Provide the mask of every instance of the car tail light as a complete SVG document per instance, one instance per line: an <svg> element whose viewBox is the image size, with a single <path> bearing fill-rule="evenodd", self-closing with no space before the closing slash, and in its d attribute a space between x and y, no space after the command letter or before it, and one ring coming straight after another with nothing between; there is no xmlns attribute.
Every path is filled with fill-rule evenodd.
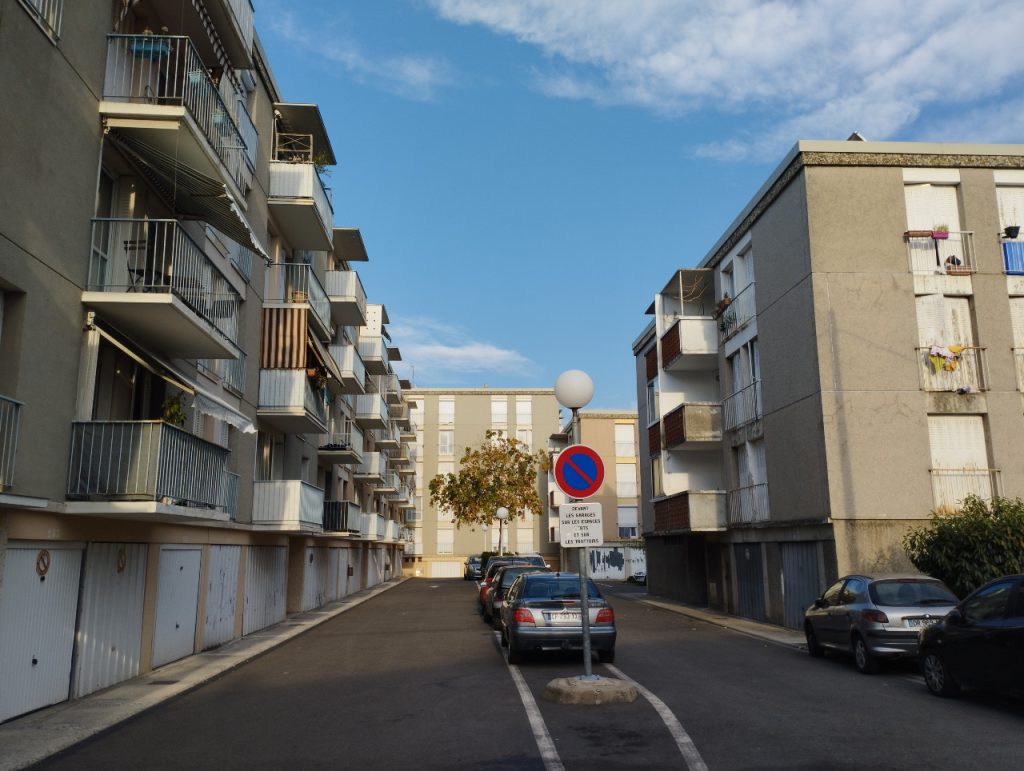
<svg viewBox="0 0 1024 771"><path fill-rule="evenodd" d="M596 623L614 623L614 611L610 608L603 608L598 611L596 618Z"/></svg>
<svg viewBox="0 0 1024 771"><path fill-rule="evenodd" d="M885 624L889 622L888 616L882 611L875 609L867 609L860 612L864 620Z"/></svg>
<svg viewBox="0 0 1024 771"><path fill-rule="evenodd" d="M514 621L520 623L527 623L534 624L535 620L531 610L521 608L514 611Z"/></svg>

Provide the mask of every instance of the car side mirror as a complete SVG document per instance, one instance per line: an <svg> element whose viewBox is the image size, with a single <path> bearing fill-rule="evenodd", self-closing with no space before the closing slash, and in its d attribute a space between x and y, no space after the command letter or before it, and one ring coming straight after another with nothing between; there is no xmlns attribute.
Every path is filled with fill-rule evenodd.
<svg viewBox="0 0 1024 771"><path fill-rule="evenodd" d="M964 616L959 608L954 608L947 614L946 619L949 622L953 624L962 624L964 621Z"/></svg>
<svg viewBox="0 0 1024 771"><path fill-rule="evenodd" d="M827 607L827 604L822 596L814 600L814 607L819 609Z"/></svg>

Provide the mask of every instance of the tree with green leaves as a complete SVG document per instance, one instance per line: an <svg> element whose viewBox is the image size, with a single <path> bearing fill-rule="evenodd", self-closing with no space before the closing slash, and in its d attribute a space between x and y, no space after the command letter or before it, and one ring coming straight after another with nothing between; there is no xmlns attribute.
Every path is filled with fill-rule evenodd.
<svg viewBox="0 0 1024 771"><path fill-rule="evenodd" d="M1024 502L1019 497L1014 499L995 497L990 502L973 495L964 500L960 512L953 514L934 512L929 524L906 533L903 540L904 549L913 565L923 572L941 580L961 598L988 581L1007 574L1024 573Z"/></svg>
<svg viewBox="0 0 1024 771"><path fill-rule="evenodd" d="M494 431L488 431L484 442L477 447L467 448L460 461L458 472L437 475L429 482L430 500L433 505L450 513L458 526L467 525L490 524L500 506L507 508L512 516L523 518L526 511L539 512L544 508L537 490L537 480L539 472L546 472L550 465L548 455L541 450L533 454L523 442L505 437Z"/></svg>

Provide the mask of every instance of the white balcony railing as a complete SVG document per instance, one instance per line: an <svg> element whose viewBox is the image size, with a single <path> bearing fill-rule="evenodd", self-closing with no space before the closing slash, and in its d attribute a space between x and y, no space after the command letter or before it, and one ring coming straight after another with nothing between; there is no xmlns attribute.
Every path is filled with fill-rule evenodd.
<svg viewBox="0 0 1024 771"><path fill-rule="evenodd" d="M374 337L365 337L361 336L358 343L359 354L365 362L372 361L388 363L388 355L386 346L382 337L378 336Z"/></svg>
<svg viewBox="0 0 1024 771"><path fill-rule="evenodd" d="M737 293L719 317L719 329L723 340L741 329L756 316L755 284L752 282Z"/></svg>
<svg viewBox="0 0 1024 771"><path fill-rule="evenodd" d="M197 365L206 372L220 378L224 386L238 395L243 395L245 384L245 368L246 356L245 352L239 352L237 359L197 359Z"/></svg>
<svg viewBox="0 0 1024 771"><path fill-rule="evenodd" d="M254 36L254 9L251 0L226 0L235 20L242 37L243 43L247 48L251 48Z"/></svg>
<svg viewBox="0 0 1024 771"><path fill-rule="evenodd" d="M957 391L963 393L988 390L987 365L984 348L975 347L963 348L955 352L948 348L940 346L917 348L920 361L921 388L925 391Z"/></svg>
<svg viewBox="0 0 1024 771"><path fill-rule="evenodd" d="M289 528L322 529L324 509L324 491L301 480L261 480L254 482L253 510L252 515L254 524L268 524Z"/></svg>
<svg viewBox="0 0 1024 771"><path fill-rule="evenodd" d="M14 481L15 462L17 450L21 410L23 403L8 397L0 396L0 491L12 488Z"/></svg>
<svg viewBox="0 0 1024 771"><path fill-rule="evenodd" d="M911 272L917 274L969 275L978 271L974 251L973 232L969 231L947 232L943 238L941 234L928 231L907 231L904 235Z"/></svg>
<svg viewBox="0 0 1024 771"><path fill-rule="evenodd" d="M295 200L311 200L325 229L328 233L333 226L333 207L327 189L312 162L303 162L271 161L270 166L270 197Z"/></svg>
<svg viewBox="0 0 1024 771"><path fill-rule="evenodd" d="M129 500L146 500L229 511L231 486L225 479L228 450L161 421L93 421L72 423L72 441L67 488L68 499Z"/></svg>
<svg viewBox="0 0 1024 771"><path fill-rule="evenodd" d="M930 469L935 509L941 513L952 513L959 510L964 499L971 494L986 500L1001 495L1000 470L994 469L961 468L963 469Z"/></svg>
<svg viewBox="0 0 1024 771"><path fill-rule="evenodd" d="M55 40L59 39L60 33L64 0L22 0L22 5L27 8L37 22L51 38Z"/></svg>
<svg viewBox="0 0 1024 771"><path fill-rule="evenodd" d="M761 396L761 385L759 380L726 397L723 401L723 421L725 430L732 430L759 419L762 417Z"/></svg>
<svg viewBox="0 0 1024 771"><path fill-rule="evenodd" d="M103 100L154 105L181 105L187 110L223 164L229 177L244 191L250 170L248 164L249 148L233 117L238 109L244 110L244 106L230 109L214 84L202 59L189 38L181 36L133 35L109 34L108 38L108 54Z"/></svg>
<svg viewBox="0 0 1024 771"><path fill-rule="evenodd" d="M768 487L766 483L760 483L728 491L729 523L731 525L768 521L769 517L769 508Z"/></svg>
<svg viewBox="0 0 1024 771"><path fill-rule="evenodd" d="M388 421L390 416L388 408L382 397L378 393L357 395L356 400L356 420Z"/></svg>
<svg viewBox="0 0 1024 771"><path fill-rule="evenodd" d="M296 411L300 409L314 416L322 423L326 424L327 418L324 402L311 388L305 370L279 369L261 369L260 374L259 400L258 405L260 409L286 410Z"/></svg>
<svg viewBox="0 0 1024 771"><path fill-rule="evenodd" d="M351 270L343 271L326 271L325 276L325 289L329 297L352 302L358 307L360 316L365 318L366 308L366 294L358 273Z"/></svg>
<svg viewBox="0 0 1024 771"><path fill-rule="evenodd" d="M281 277L283 281L283 295L280 300L287 303L308 304L318 318L324 328L330 329L330 303L326 292L316 275L311 265L303 263L279 263L276 267L282 269Z"/></svg>

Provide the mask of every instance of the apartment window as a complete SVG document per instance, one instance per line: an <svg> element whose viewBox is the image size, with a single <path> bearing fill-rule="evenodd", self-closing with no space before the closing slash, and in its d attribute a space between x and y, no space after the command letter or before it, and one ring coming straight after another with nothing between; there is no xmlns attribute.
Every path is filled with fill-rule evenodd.
<svg viewBox="0 0 1024 771"><path fill-rule="evenodd" d="M495 427L505 427L508 423L508 401L506 396L491 397L491 425Z"/></svg>
<svg viewBox="0 0 1024 771"><path fill-rule="evenodd" d="M444 456L450 456L454 454L454 431L450 430L442 430L438 432L438 454Z"/></svg>
<svg viewBox="0 0 1024 771"><path fill-rule="evenodd" d="M417 399L411 400L410 416L413 423L417 426L422 427L423 423L424 404L423 399Z"/></svg>
<svg viewBox="0 0 1024 771"><path fill-rule="evenodd" d="M437 530L437 554L442 555L452 554L454 550L454 530Z"/></svg>
<svg viewBox="0 0 1024 771"><path fill-rule="evenodd" d="M638 510L636 506L619 506L617 510L617 522L618 534L620 538L633 538L637 536L638 524Z"/></svg>
<svg viewBox="0 0 1024 771"><path fill-rule="evenodd" d="M516 439L524 444L528 450L532 449L532 428L526 427L527 428L520 427L516 429Z"/></svg>
<svg viewBox="0 0 1024 771"><path fill-rule="evenodd" d="M519 553L532 553L535 551L534 542L534 534L532 530L524 528L522 529L517 528L516 533L516 548Z"/></svg>
<svg viewBox="0 0 1024 771"><path fill-rule="evenodd" d="M963 253L959 246L963 238L961 230L957 186L953 184L910 184L904 186L908 231L932 232L942 226L948 228L949 234L944 247L958 250ZM915 238L908 241L912 271L916 273L933 273L942 268L935 242L929 238Z"/></svg>
<svg viewBox="0 0 1024 771"><path fill-rule="evenodd" d="M440 396L438 402L438 409L439 415L438 420L440 424L453 424L455 421L455 408L454 397L450 396Z"/></svg>
<svg viewBox="0 0 1024 771"><path fill-rule="evenodd" d="M648 382L647 389L647 425L649 426L660 420L658 378L655 378Z"/></svg>
<svg viewBox="0 0 1024 771"><path fill-rule="evenodd" d="M62 16L63 0L20 0L22 5L48 36L54 41L59 40Z"/></svg>
<svg viewBox="0 0 1024 771"><path fill-rule="evenodd" d="M997 492L995 473L989 468L986 434L983 416L975 415L929 415L928 419L934 500L935 508L941 511L955 511L966 496L972 494L987 499Z"/></svg>
<svg viewBox="0 0 1024 771"><path fill-rule="evenodd" d="M663 497L664 491L662 480L662 463L660 455L652 456L651 461L652 489L653 493L653 497Z"/></svg>
<svg viewBox="0 0 1024 771"><path fill-rule="evenodd" d="M614 429L614 435L616 451L616 455L622 457L635 457L636 455L634 428L632 424L615 424Z"/></svg>
<svg viewBox="0 0 1024 771"><path fill-rule="evenodd" d="M516 396L516 420L517 426L527 426L532 424L532 397L526 396Z"/></svg>
<svg viewBox="0 0 1024 771"><path fill-rule="evenodd" d="M635 498L637 495L637 489L636 466L634 463L616 463L616 492L618 497L627 498Z"/></svg>

